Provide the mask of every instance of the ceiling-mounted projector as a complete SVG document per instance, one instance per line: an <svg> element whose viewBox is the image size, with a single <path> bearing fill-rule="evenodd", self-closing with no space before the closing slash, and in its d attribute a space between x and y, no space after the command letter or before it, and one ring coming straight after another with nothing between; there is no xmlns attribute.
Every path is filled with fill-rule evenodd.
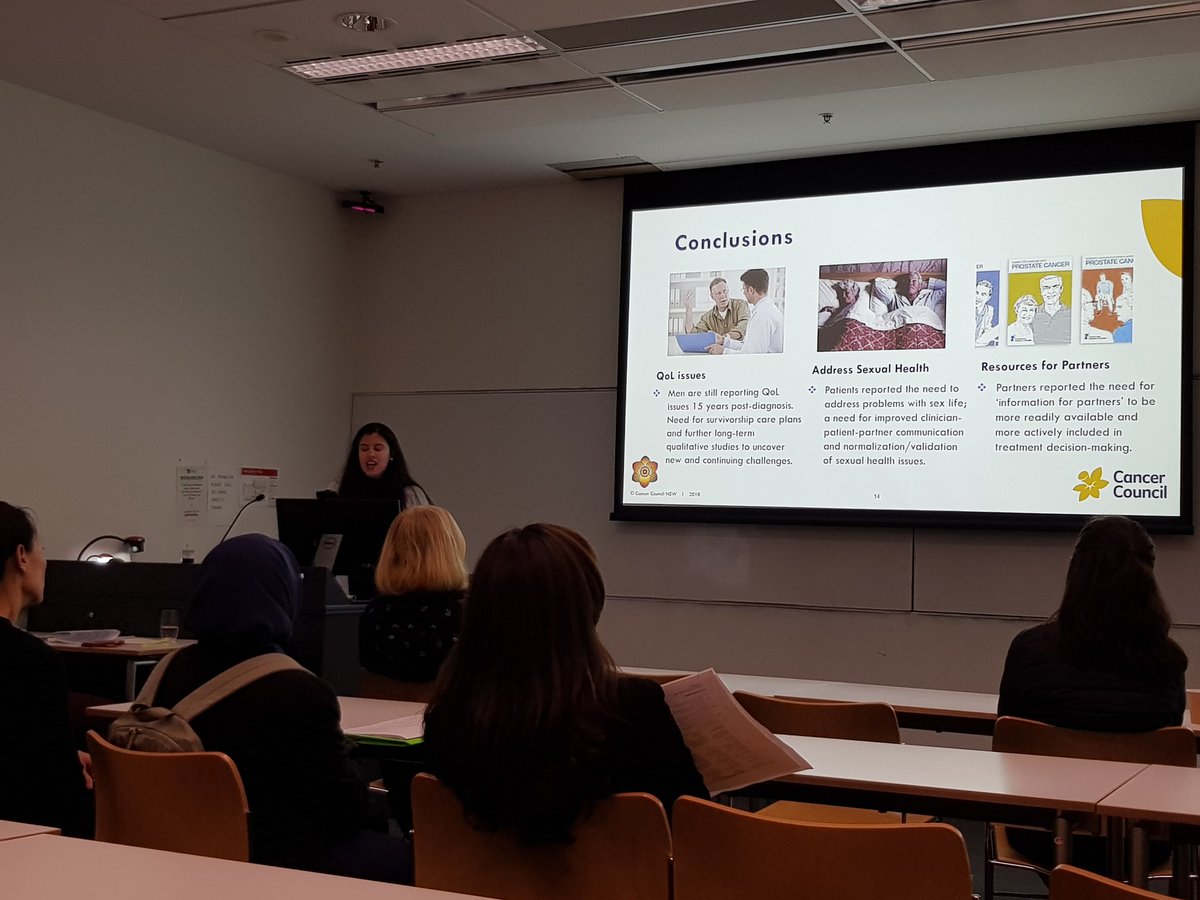
<svg viewBox="0 0 1200 900"><path fill-rule="evenodd" d="M342 207L356 212L368 214L377 214L382 215L385 211L385 207L372 199L369 191L359 191L360 199L356 200L345 200L341 202Z"/></svg>

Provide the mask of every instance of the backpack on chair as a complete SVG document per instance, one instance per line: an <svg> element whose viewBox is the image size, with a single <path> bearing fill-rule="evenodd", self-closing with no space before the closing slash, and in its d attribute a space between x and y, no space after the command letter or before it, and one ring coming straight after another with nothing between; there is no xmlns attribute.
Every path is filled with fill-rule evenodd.
<svg viewBox="0 0 1200 900"><path fill-rule="evenodd" d="M267 653L247 659L212 678L178 701L172 709L154 705L154 699L165 670L178 651L174 651L157 664L128 711L116 719L110 726L108 740L116 746L131 750L149 752L191 752L204 750L202 742L190 724L192 720L218 702L258 679L274 672L304 668L284 653Z"/></svg>

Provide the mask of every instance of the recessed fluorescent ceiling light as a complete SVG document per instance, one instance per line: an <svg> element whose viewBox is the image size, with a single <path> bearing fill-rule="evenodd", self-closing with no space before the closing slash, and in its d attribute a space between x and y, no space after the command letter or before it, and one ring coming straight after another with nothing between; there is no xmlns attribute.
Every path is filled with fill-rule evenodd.
<svg viewBox="0 0 1200 900"><path fill-rule="evenodd" d="M308 79L329 79L398 71L542 52L548 49L530 37L520 36L500 37L367 54L350 57L297 63L284 66L284 70Z"/></svg>
<svg viewBox="0 0 1200 900"><path fill-rule="evenodd" d="M934 0L852 0L861 11L875 11L891 7L912 5L917 3L934 2Z"/></svg>

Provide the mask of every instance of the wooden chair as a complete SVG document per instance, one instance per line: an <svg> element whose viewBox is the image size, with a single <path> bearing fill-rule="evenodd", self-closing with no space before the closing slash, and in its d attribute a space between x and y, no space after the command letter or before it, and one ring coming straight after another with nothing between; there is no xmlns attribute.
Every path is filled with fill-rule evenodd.
<svg viewBox="0 0 1200 900"><path fill-rule="evenodd" d="M1049 900L1140 900L1140 898L1152 898L1160 900L1162 895L1130 886L1071 866L1061 865L1053 870L1050 877L1050 889Z"/></svg>
<svg viewBox="0 0 1200 900"><path fill-rule="evenodd" d="M900 744L899 726L894 710L885 703L873 703L809 701L759 695L740 691L734 693L735 700L757 721L774 734L801 735ZM900 824L906 822L928 823L933 818L895 813L792 801L777 801L759 811L758 815L797 821L851 824Z"/></svg>
<svg viewBox="0 0 1200 900"><path fill-rule="evenodd" d="M361 669L357 689L357 697L427 703L432 695L434 682L403 682Z"/></svg>
<svg viewBox="0 0 1200 900"><path fill-rule="evenodd" d="M1095 732L1061 728L1022 718L1006 716L997 719L992 744L993 751L1037 755L1192 767L1196 766L1196 740L1190 729L1178 726L1143 733L1121 733ZM985 835L984 872L984 900L1000 895L994 888L995 866L1030 870L1049 877L1049 870L1015 849L1010 842L1010 826L990 824ZM1151 873L1155 877L1168 876L1169 871Z"/></svg>
<svg viewBox="0 0 1200 900"><path fill-rule="evenodd" d="M616 900L670 900L671 835L663 806L653 795L639 793L621 794L598 803L591 815L578 824L571 845L526 846L509 833L477 831L468 823L462 808L452 791L431 775L422 774L413 779L414 857L416 886L510 900Z"/></svg>
<svg viewBox="0 0 1200 900"><path fill-rule="evenodd" d="M685 796L676 802L673 813L674 863L674 900L723 900L741 896L758 900L870 900L883 896L927 900L970 900L973 894L966 847L959 831L945 824L901 825L846 825L803 823L765 818Z"/></svg>
<svg viewBox="0 0 1200 900"><path fill-rule="evenodd" d="M92 730L87 735L95 785L96 839L101 841L241 861L249 861L248 804L238 771L228 756L219 752L149 753L126 750L112 745Z"/></svg>
<svg viewBox="0 0 1200 900"><path fill-rule="evenodd" d="M772 697L739 691L733 694L741 706L757 721L773 733L901 744L898 722L893 709L885 703L870 703L823 701L810 701L788 698Z"/></svg>

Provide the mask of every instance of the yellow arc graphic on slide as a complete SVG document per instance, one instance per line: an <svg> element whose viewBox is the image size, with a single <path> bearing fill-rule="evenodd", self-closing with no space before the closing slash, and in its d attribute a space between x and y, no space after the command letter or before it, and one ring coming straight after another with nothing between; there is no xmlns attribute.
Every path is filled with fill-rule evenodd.
<svg viewBox="0 0 1200 900"><path fill-rule="evenodd" d="M1104 479L1101 467L1096 467L1092 472L1082 471L1077 476L1080 483L1072 488L1079 494L1078 499L1080 503L1089 497L1099 499L1101 490L1108 486L1110 482Z"/></svg>
<svg viewBox="0 0 1200 900"><path fill-rule="evenodd" d="M1178 277L1182 277L1182 201L1169 199L1142 199L1141 205L1144 230L1150 247L1161 264Z"/></svg>

